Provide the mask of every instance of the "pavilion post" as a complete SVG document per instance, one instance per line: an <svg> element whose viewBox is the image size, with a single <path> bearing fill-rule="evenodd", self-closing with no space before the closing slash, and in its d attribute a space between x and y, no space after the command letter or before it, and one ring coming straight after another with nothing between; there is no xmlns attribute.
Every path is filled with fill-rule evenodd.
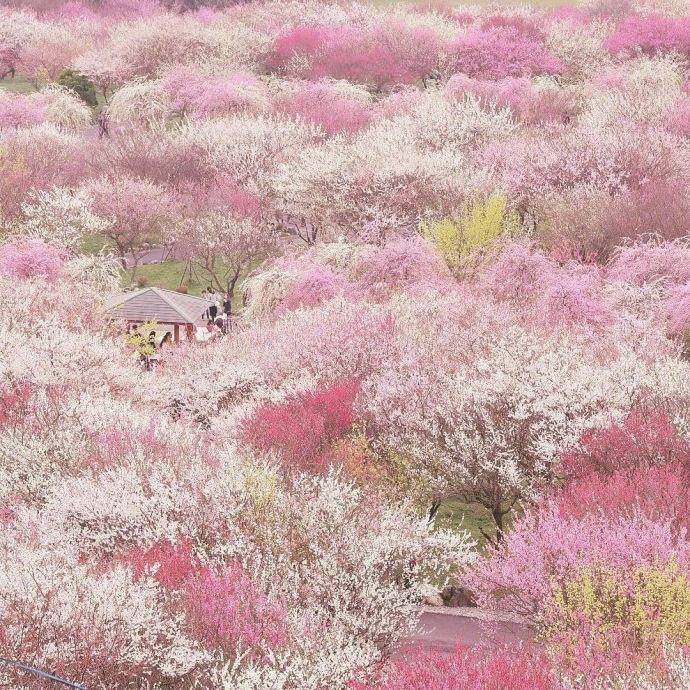
<svg viewBox="0 0 690 690"><path fill-rule="evenodd" d="M175 324L174 327L174 342L179 345L180 339L180 329L179 324Z"/></svg>

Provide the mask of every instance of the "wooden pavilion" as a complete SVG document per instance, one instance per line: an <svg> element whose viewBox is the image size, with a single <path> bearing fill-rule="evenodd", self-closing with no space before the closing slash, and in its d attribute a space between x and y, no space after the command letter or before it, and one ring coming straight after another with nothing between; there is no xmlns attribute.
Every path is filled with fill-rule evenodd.
<svg viewBox="0 0 690 690"><path fill-rule="evenodd" d="M140 325L145 322L155 320L157 324L173 326L174 341L179 344L180 338L180 326L184 327L188 339L197 325L202 325L206 322L203 317L210 305L209 301L181 293L153 287L150 287L123 293L109 299L105 306L105 314L112 320L121 320L126 322L130 325Z"/></svg>

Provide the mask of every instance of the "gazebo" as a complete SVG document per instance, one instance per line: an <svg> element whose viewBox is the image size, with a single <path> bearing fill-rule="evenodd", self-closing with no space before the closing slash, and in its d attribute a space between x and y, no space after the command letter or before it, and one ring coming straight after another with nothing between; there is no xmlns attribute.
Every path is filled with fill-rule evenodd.
<svg viewBox="0 0 690 690"><path fill-rule="evenodd" d="M132 325L139 325L147 321L155 320L157 324L173 326L174 340L178 344L180 340L180 326L184 326L188 337L196 325L202 325L204 314L210 306L209 301L181 293L153 287L149 287L131 292L123 293L109 299L105 306L105 314L112 320L122 320Z"/></svg>

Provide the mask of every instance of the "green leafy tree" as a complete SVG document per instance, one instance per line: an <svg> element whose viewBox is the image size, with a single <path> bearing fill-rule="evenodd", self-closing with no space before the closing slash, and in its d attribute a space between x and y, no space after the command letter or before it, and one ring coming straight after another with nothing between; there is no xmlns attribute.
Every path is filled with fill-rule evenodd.
<svg viewBox="0 0 690 690"><path fill-rule="evenodd" d="M66 87L73 91L88 105L92 107L96 107L98 103L94 84L82 74L72 69L63 69L56 79L56 83Z"/></svg>

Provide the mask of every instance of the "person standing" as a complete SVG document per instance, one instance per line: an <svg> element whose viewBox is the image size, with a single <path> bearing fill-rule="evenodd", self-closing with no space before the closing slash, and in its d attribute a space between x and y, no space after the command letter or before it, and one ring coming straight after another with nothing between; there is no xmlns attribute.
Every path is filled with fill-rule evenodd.
<svg viewBox="0 0 690 690"><path fill-rule="evenodd" d="M209 319L215 321L218 313L218 309L219 303L218 297L213 288L209 288L209 293L208 298L211 303L208 310L209 314Z"/></svg>
<svg viewBox="0 0 690 690"><path fill-rule="evenodd" d="M224 325L225 323L225 333L230 329L231 319L232 304L231 297L230 293L225 293L223 304L223 312L225 316Z"/></svg>
<svg viewBox="0 0 690 690"><path fill-rule="evenodd" d="M208 287L203 290L201 294L201 298L207 301L211 300L210 294L211 296L212 288ZM209 314L208 307L206 311L204 314L204 318L208 319L209 318Z"/></svg>
<svg viewBox="0 0 690 690"><path fill-rule="evenodd" d="M98 133L99 139L110 136L109 129L109 108L106 106L104 106L101 111L98 117Z"/></svg>

